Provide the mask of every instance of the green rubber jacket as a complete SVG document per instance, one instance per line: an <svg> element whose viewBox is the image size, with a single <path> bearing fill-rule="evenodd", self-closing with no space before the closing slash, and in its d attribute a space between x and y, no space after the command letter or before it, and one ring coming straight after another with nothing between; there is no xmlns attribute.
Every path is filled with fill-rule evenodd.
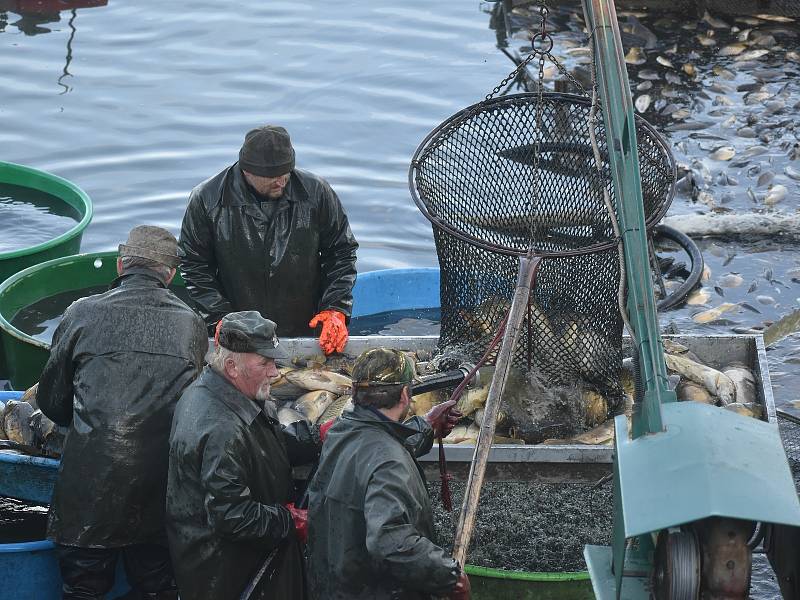
<svg viewBox="0 0 800 600"><path fill-rule="evenodd" d="M344 414L328 432L318 468L309 488L309 582L311 598L316 600L343 599L427 599L434 595L447 595L456 584L460 570L457 562L435 543L432 513L423 472L416 459L430 450L434 432L420 416L403 423L392 422L371 409L357 406L352 412Z"/></svg>
<svg viewBox="0 0 800 600"><path fill-rule="evenodd" d="M281 598L303 600L306 596L302 553L290 513L283 505L295 501L291 465L314 462L319 454L319 439L304 421L284 427L276 419L272 402L261 404L246 397L222 376L206 367L199 378L183 394L175 411L170 439L169 466L166 501L168 540L181 600L237 600L275 548L277 553L261 582L251 596L251 600Z"/></svg>
<svg viewBox="0 0 800 600"><path fill-rule="evenodd" d="M336 194L324 180L308 172L294 169L282 197L275 200L266 200L257 195L247 183L237 162L217 175L197 186L191 193L180 236L181 272L191 298L208 325L212 326L224 315L232 311L255 310L278 323L278 335L292 337L313 335L307 323L320 310L336 310L350 317L352 306L352 291L356 278L356 252L358 245L351 231L346 214Z"/></svg>
<svg viewBox="0 0 800 600"><path fill-rule="evenodd" d="M60 544L80 547L109 548L142 543L164 543L164 498L166 489L168 441L173 413L181 393L200 373L208 342L202 320L146 269L129 269L111 291L77 300L66 311L54 335L49 359L40 378L37 400L43 413L60 425L69 426L49 513L48 538Z"/></svg>

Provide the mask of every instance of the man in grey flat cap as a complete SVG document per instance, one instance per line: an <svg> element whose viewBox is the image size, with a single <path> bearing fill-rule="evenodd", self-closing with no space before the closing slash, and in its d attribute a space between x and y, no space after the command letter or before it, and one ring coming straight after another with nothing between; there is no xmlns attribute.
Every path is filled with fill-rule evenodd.
<svg viewBox="0 0 800 600"><path fill-rule="evenodd" d="M71 599L103 598L112 588L118 558L123 558L129 582L142 599L175 599L177 595L166 539L164 513L167 473L168 439L173 412L181 393L199 375L208 343L203 321L167 288L178 266L177 241L169 231L149 225L132 228L127 241L119 246L118 277L109 291L75 301L66 311L53 337L50 355L39 382L37 401L43 413L60 425L69 427L48 519L48 538L55 541L63 583L63 598Z"/></svg>
<svg viewBox="0 0 800 600"><path fill-rule="evenodd" d="M347 324L351 313L357 244L339 199L326 181L311 173L295 168L295 154L287 131L282 127L268 125L248 131L239 154L239 161L196 187L191 194L181 230L181 271L192 299L210 328L229 311L256 310L263 315L279 316L279 335L292 337L312 335L315 327L321 326L320 345L326 354L342 351L348 338Z"/></svg>
<svg viewBox="0 0 800 600"><path fill-rule="evenodd" d="M316 461L320 450L319 434L304 421L282 426L278 421L275 407L269 396L271 381L279 376L274 359L287 357L276 336L276 324L252 310L228 314L220 322L213 357L199 378L183 394L176 409L170 439L169 470L167 493L167 531L181 600L237 600L249 589L251 599L304 599L306 594L301 544L305 536L305 512L295 508L291 466Z"/></svg>

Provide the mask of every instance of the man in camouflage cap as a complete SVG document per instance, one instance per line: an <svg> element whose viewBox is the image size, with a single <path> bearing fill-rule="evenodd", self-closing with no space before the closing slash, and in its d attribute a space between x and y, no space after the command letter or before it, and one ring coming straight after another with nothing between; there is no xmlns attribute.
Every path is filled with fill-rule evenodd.
<svg viewBox="0 0 800 600"><path fill-rule="evenodd" d="M48 520L48 538L55 542L62 577L64 598L102 598L112 588L119 556L123 556L128 578L138 598L177 598L165 532L164 507L167 478L168 439L173 412L182 390L198 377L208 345L204 322L168 288L178 264L177 241L170 232L159 227L144 225L132 229L126 242L119 246L118 277L108 292L76 300L67 310L53 337L50 357L41 376L37 397L42 412L58 424L69 427Z"/></svg>
<svg viewBox="0 0 800 600"><path fill-rule="evenodd" d="M305 420L284 427L278 422L275 405L269 398L270 383L280 375L274 360L288 357L276 335L277 324L253 310L227 314L217 327L216 346L210 362L196 382L185 391L176 408L170 441L167 499L167 529L181 600L238 600L265 559L277 549L268 569L275 572L257 585L250 598L305 598L305 587L301 544L306 513L294 508L292 466L314 462L319 454L319 439Z"/></svg>
<svg viewBox="0 0 800 600"><path fill-rule="evenodd" d="M357 360L353 370L353 410L343 414L327 433L318 469L309 487L309 585L312 599L427 599L437 595L457 599L469 598L469 582L460 565L435 543L431 509L424 478L416 458L430 451L435 433L447 435L460 417L452 401L437 406L423 417L415 416L408 420L415 370L412 360L403 352L386 348L365 351Z"/></svg>

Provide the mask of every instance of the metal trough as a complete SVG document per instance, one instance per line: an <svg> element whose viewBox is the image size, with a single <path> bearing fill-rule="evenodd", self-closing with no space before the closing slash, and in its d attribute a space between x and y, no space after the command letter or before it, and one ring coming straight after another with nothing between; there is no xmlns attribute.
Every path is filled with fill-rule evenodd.
<svg viewBox="0 0 800 600"><path fill-rule="evenodd" d="M497 481L508 480L554 482L581 482L594 481L611 472L613 447L609 445L496 445L491 450L486 478ZM764 419L778 427L763 338L759 335L676 335L667 337L685 345L712 367L721 368L735 362L743 363L752 370L757 382L757 401L764 406ZM406 350L430 350L436 347L438 336L366 336L351 338L345 350L348 355L356 356L366 349L383 346ZM445 444L449 471L455 479L466 480L475 446ZM285 340L291 355L310 355L319 353L316 340L305 338ZM438 452L434 450L422 459L429 480L438 480Z"/></svg>
<svg viewBox="0 0 800 600"><path fill-rule="evenodd" d="M491 451L486 476L488 480L503 481L581 482L594 481L611 472L612 446L603 445L495 445ZM752 369L758 384L757 399L764 407L765 420L778 426L763 340L760 335L681 335L669 337L685 345L705 360L711 366L719 368L734 362L744 363ZM49 502L58 462L52 459L36 458L0 451L0 494L40 502ZM406 350L430 350L436 347L438 336L406 336L402 337L382 336L353 336L346 347L346 354L356 356L367 349L382 346ZM470 445L453 445L445 444L449 470L455 479L466 479L474 448ZM293 356L308 356L319 354L317 340L309 337L283 340L288 350ZM438 455L435 451L422 458L429 480L438 480Z"/></svg>

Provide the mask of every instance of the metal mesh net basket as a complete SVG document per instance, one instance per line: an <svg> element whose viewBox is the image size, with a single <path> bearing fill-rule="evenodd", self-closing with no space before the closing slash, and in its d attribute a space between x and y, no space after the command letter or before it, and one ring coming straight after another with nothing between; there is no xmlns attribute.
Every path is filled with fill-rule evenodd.
<svg viewBox="0 0 800 600"><path fill-rule="evenodd" d="M518 273L518 258L531 252L543 257L515 353L515 366L540 373L546 380L562 386L583 382L610 398L619 399L618 378L622 357L622 324L617 305L619 266L617 241L604 197L605 188L616 211L616 205L602 119L596 119L594 126L601 163L598 169L589 135L591 100L584 96L556 93L538 94L528 93L487 100L458 112L428 135L415 153L409 175L410 190L418 207L432 223L441 274L441 322L440 347L458 347L478 359L486 350L511 301ZM637 117L638 151L647 228L654 226L666 212L674 191L675 165L666 143L648 123Z"/></svg>
<svg viewBox="0 0 800 600"><path fill-rule="evenodd" d="M777 411L781 437L785 451L791 467L795 471L800 471L800 418L782 411Z"/></svg>

